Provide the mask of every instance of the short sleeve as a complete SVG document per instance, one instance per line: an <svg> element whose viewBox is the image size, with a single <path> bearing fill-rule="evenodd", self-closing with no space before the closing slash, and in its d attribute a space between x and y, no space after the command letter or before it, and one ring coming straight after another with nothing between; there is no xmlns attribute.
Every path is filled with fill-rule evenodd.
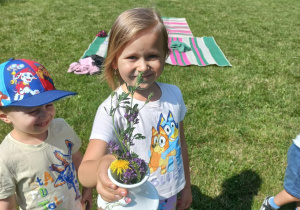
<svg viewBox="0 0 300 210"><path fill-rule="evenodd" d="M11 173L1 159L0 160L0 199L4 199L14 194L15 192L15 182L13 177Z"/></svg>
<svg viewBox="0 0 300 210"><path fill-rule="evenodd" d="M60 118L56 118L55 120L55 124L53 132L54 132L54 136L55 135L60 132L61 132L63 136L66 136L63 138L70 140L74 145L72 150L72 154L73 154L79 150L81 146L81 141L80 139L74 130L64 119Z"/></svg>
<svg viewBox="0 0 300 210"><path fill-rule="evenodd" d="M94 121L91 134L90 137L90 139L99 139L108 142L111 140L115 139L115 136L114 129L112 121L112 117L107 113L110 108L111 103L109 101L111 100L106 100L100 105L97 111Z"/></svg>
<svg viewBox="0 0 300 210"><path fill-rule="evenodd" d="M174 85L168 85L168 90L169 94L176 97L177 99L178 104L180 108L179 113L180 114L179 119L180 122L184 120L185 115L187 111L187 108L184 102L183 96L181 92L180 88Z"/></svg>
<svg viewBox="0 0 300 210"><path fill-rule="evenodd" d="M180 108L181 106L180 113L180 121L184 121L183 120L186 114L187 110L187 108L184 102L182 94L179 88L178 88L180 95Z"/></svg>
<svg viewBox="0 0 300 210"><path fill-rule="evenodd" d="M82 144L81 140L76 133L72 127L66 122L67 126L70 131L71 141L75 142L74 143L74 149L72 151L73 154L79 150Z"/></svg>

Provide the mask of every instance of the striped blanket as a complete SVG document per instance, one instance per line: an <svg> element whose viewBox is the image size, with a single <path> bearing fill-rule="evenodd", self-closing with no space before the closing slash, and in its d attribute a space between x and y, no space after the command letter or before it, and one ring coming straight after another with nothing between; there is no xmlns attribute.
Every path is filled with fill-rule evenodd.
<svg viewBox="0 0 300 210"><path fill-rule="evenodd" d="M231 65L215 41L214 37L194 37L187 23L185 18L169 18L163 17L163 21L167 29L169 38L169 47L171 52L167 59L166 58L166 63L173 65L186 66L190 65L205 66L209 65L226 66L231 66ZM95 54L102 57L106 57L106 53L109 41L107 37L96 37L89 47L84 53L82 57L90 56ZM172 42L177 42L183 43L191 49L189 51L181 52L175 49L171 48Z"/></svg>
<svg viewBox="0 0 300 210"><path fill-rule="evenodd" d="M162 19L165 26L167 30L168 34L169 37L178 36L186 36L193 37L193 35L191 31L185 18L171 18L163 17Z"/></svg>
<svg viewBox="0 0 300 210"><path fill-rule="evenodd" d="M170 56L167 58L166 63L173 65L185 66L192 65L205 66L214 64L220 66L231 66L231 65L221 50L216 43L213 37L203 37L199 38L195 37L169 37L169 46L173 41L177 41L182 42L189 46L192 50L185 52L180 52L176 50L171 49Z"/></svg>

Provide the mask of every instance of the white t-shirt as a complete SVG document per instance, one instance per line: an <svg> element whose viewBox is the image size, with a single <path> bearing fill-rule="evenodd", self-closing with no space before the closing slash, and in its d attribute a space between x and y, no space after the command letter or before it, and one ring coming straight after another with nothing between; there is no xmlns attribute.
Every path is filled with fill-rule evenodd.
<svg viewBox="0 0 300 210"><path fill-rule="evenodd" d="M295 139L293 139L294 144L298 147L300 148L300 134L298 135L297 136Z"/></svg>
<svg viewBox="0 0 300 210"><path fill-rule="evenodd" d="M49 126L47 139L42 143L38 145L30 145L22 143L16 140L9 134L4 139L0 146L0 200L15 194L19 206L23 209L46 209L52 209L61 210L66 209L83 210L80 202L81 198L76 172L72 159L72 154L78 151L81 145L81 141L71 127L62 119L54 119Z"/></svg>
<svg viewBox="0 0 300 210"><path fill-rule="evenodd" d="M131 150L137 154L149 164L150 170L150 177L148 181L152 183L156 188L160 196L160 199L168 198L178 193L184 188L185 184L184 170L180 145L180 133L179 124L183 120L187 110L180 90L177 86L157 82L157 83L161 90L162 94L159 100L147 104L140 110L138 115L139 123L137 124L133 134L139 133L146 137L146 139L134 141L134 146L131 146ZM111 96L109 96L99 107L95 118L90 139L99 139L108 142L112 140L117 141L112 122L112 117L108 114L111 107ZM123 129L126 124L126 120L124 116L125 112L125 108L121 108L116 111L114 121L117 128ZM161 140L159 146L154 149L151 142L156 137ZM143 106L144 102L133 99L133 104L138 104L139 108ZM120 86L117 90L117 94L121 94L123 91ZM112 103L116 103L115 99Z"/></svg>

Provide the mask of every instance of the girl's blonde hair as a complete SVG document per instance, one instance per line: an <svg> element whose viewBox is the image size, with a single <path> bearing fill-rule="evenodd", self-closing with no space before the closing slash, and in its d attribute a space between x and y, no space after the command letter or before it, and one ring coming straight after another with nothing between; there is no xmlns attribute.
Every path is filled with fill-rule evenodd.
<svg viewBox="0 0 300 210"><path fill-rule="evenodd" d="M168 35L166 29L160 16L157 11L153 9L139 8L133 8L135 9L130 9L124 12L117 18L112 27L109 36L109 42L107 52L107 57L105 58L104 71L104 77L108 83L111 89L115 90L119 86L124 83L124 82L118 73L116 74L113 66L113 62L117 62L117 58L121 53L125 46L130 43L132 39L136 37L140 32L147 30L152 29L159 32L162 36L163 40L163 47L164 59L166 59L169 54L168 41Z"/></svg>

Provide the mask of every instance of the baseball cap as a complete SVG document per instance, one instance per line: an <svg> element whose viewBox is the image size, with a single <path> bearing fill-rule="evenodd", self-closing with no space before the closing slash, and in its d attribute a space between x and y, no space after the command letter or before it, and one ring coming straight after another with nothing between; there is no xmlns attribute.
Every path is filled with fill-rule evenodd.
<svg viewBox="0 0 300 210"><path fill-rule="evenodd" d="M52 79L46 68L37 62L31 60L21 59L9 59L9 61L0 64L0 106L8 107L9 106L15 106L34 107L44 105L52 102L58 100L67 96L75 95L78 93L74 92L61 90L56 90Z"/></svg>

